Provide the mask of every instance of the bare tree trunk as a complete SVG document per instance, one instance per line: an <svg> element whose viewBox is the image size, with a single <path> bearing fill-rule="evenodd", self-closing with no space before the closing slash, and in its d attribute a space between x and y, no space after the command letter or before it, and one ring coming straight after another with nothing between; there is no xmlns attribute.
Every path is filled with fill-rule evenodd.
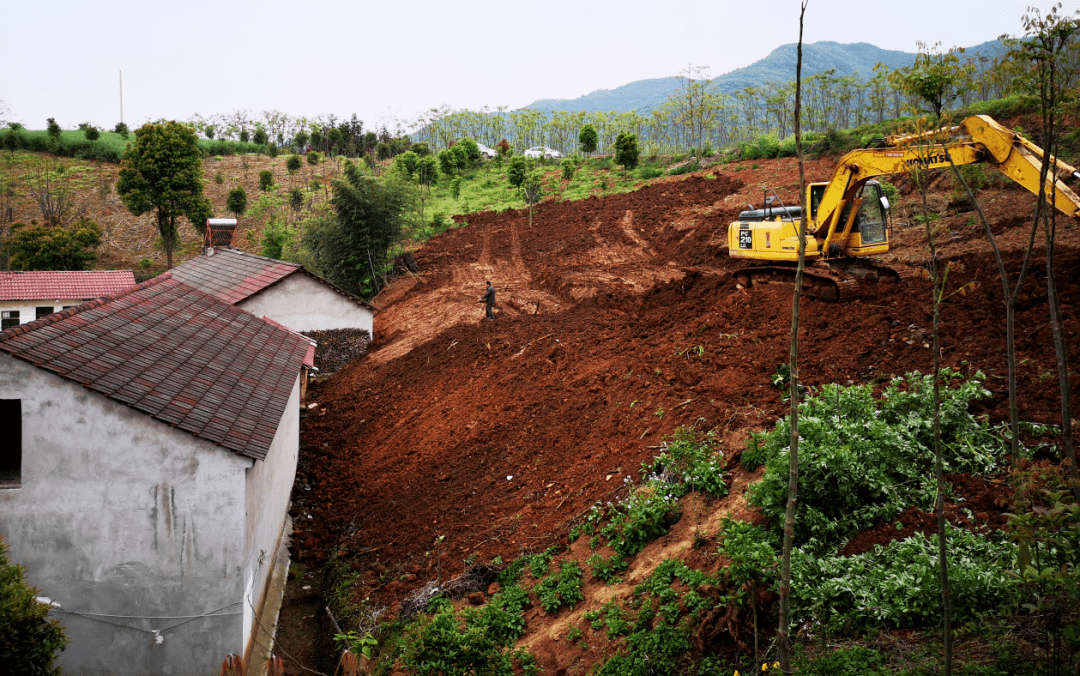
<svg viewBox="0 0 1080 676"><path fill-rule="evenodd" d="M798 420L799 396L798 341L800 300L805 261L807 216L809 206L806 202L806 180L801 137L801 77L803 21L808 0L802 0L800 14L797 53L795 108L795 133L800 179L800 193L801 215L799 227L799 243L798 264L793 295L789 366L790 370L790 439L788 499L786 509L781 567L779 624L777 642L779 659L782 673L793 674L789 641L791 569L791 552L793 544L798 480Z"/></svg>
<svg viewBox="0 0 1080 676"><path fill-rule="evenodd" d="M1016 466L1020 456L1017 384L1017 367L1015 343L1015 314L1016 304L1026 276L1034 246L1038 223L1039 212L1037 206L1022 265L1014 288L1010 289L1008 276L1002 256L989 223L974 194L952 160L951 156L946 154L954 171L954 176L964 188L971 204L976 211L983 225L992 248L995 260L998 265L1006 308L1007 357L1008 373L1008 390L1010 417L1010 448L1012 465Z"/></svg>
<svg viewBox="0 0 1080 676"><path fill-rule="evenodd" d="M933 312L932 335L932 386L934 413L933 419L936 485L937 491L935 508L939 535L939 567L942 590L944 649L944 676L952 676L952 662L951 601L949 592L945 508L945 494L940 423L940 306L944 291L944 282L939 268L935 236L927 202L927 178L922 170L911 172L922 198L924 220L926 225L926 235L930 258Z"/></svg>
<svg viewBox="0 0 1080 676"><path fill-rule="evenodd" d="M1062 416L1061 427L1062 448L1068 461L1068 469L1073 496L1080 503L1080 474L1077 467L1073 440L1071 406L1071 392L1068 362L1068 353L1064 335L1064 330L1054 264L1056 233L1056 208L1044 206L1046 201L1040 199L1039 203L1043 213L1046 255L1048 303L1054 344L1056 353ZM1046 177L1057 175L1056 158L1053 154L1056 134L1055 116L1051 113L1044 122L1045 136L1048 146L1044 154L1041 174L1043 190L1045 190ZM1056 204L1056 182L1051 184L1050 205Z"/></svg>

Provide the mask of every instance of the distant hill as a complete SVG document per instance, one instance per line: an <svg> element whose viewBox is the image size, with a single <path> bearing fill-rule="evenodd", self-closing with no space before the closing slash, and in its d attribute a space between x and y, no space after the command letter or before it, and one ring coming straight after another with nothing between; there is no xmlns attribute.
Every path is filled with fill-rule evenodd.
<svg viewBox="0 0 1080 676"><path fill-rule="evenodd" d="M679 83L677 76L636 81L613 89L598 90L575 99L541 99L524 107L541 111L636 111L641 114L647 114L662 104ZM916 53L882 49L867 43L844 44L828 41L803 45L803 76L807 77L834 68L838 76L858 74L869 78L876 63L883 62L892 69L912 65ZM713 86L721 92L730 93L772 81L785 83L794 80L797 60L797 44L788 44L779 47L766 57L746 67L737 69L714 78ZM993 58L1004 53L1005 49L1000 41L994 40L968 49L966 55L981 54Z"/></svg>

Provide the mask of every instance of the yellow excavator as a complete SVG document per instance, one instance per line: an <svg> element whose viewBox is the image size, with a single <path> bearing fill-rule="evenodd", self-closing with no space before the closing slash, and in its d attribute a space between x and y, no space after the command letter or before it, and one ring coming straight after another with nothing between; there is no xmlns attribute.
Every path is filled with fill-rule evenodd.
<svg viewBox="0 0 1080 676"><path fill-rule="evenodd" d="M902 270L868 258L889 251L890 225L888 215L890 204L874 177L909 172L916 168L937 169L958 166L985 162L1037 195L1044 151L1019 134L1007 129L986 115L968 117L957 126L916 135L891 136L881 140L880 147L854 150L842 157L829 182L808 184L805 204L809 205L803 294L827 300L844 300L854 295L859 281L894 281L903 276ZM803 208L784 206L774 190L767 190L763 208L744 211L728 230L729 256L748 259L755 263L737 272L736 281L744 287L770 283L793 283L798 259L798 230ZM1062 182L1069 179L1080 180L1080 171L1058 160L1056 176L1047 178L1046 193L1049 202L1053 187L1056 208L1068 216L1080 217L1080 197ZM932 142L943 137L951 140L943 143Z"/></svg>

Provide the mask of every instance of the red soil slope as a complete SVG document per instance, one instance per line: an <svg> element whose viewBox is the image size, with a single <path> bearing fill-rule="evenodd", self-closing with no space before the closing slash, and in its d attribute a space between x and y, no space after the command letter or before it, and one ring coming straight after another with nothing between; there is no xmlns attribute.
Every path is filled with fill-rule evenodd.
<svg viewBox="0 0 1080 676"><path fill-rule="evenodd" d="M730 455L740 453L749 430L763 429L785 411L770 377L787 358L791 300L788 287L737 290L731 272L742 265L727 256L726 227L747 202L760 203L763 184L778 188L785 202L797 203L797 169L793 160L767 160L764 167L736 166L655 184L631 194L540 205L531 230L524 211L470 214L467 227L452 230L414 252L422 273L398 279L377 301L375 340L370 352L312 390L313 407L303 422L303 448L294 504L296 555L320 563L337 543L355 557L354 567L366 570L356 594L388 603L476 552L484 559L544 548L564 537L566 523L598 500L609 500L678 425L718 430ZM838 304L809 300L803 302L802 377L807 384L876 382L931 365L929 283L915 275L902 283L867 289L862 299ZM982 285L972 294L950 297L943 310L943 363L966 372L983 371L994 398L978 405L995 420L1006 418L1004 324L1000 281L981 230L953 205L949 179L943 179L930 202L943 216L944 258L958 264L949 276L950 289L974 280ZM1059 405L1040 248L1019 311L1020 386L1024 419L1054 422ZM1034 197L1009 187L979 194L1016 270ZM1080 252L1073 223L1063 230L1058 266L1073 365L1080 365L1075 319L1080 309ZM895 215L894 250L886 259L914 265L926 260L922 227L907 225L903 207ZM497 321L485 321L478 299L488 278L498 290ZM824 180L832 166L823 160L809 167L810 180ZM404 582L374 575L387 568L408 574ZM1073 377L1073 397L1080 397L1080 378Z"/></svg>

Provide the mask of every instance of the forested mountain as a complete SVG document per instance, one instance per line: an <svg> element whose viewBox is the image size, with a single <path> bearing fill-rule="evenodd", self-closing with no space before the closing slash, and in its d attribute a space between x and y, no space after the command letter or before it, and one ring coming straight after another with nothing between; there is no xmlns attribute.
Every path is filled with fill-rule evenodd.
<svg viewBox="0 0 1080 676"><path fill-rule="evenodd" d="M598 90L576 99L540 99L523 108L538 111L609 111L624 112L633 111L645 116L661 105L679 85L679 77L672 77L638 80L613 89ZM868 43L843 44L829 41L803 45L804 77L831 70L838 76L858 75L869 78L876 63L884 63L890 70L911 65L914 61L916 53L882 49ZM777 48L766 57L750 65L715 77L712 86L720 92L730 94L748 87L757 87L769 82L784 83L794 80L797 56L795 44L786 44ZM967 49L966 56L985 56L991 60L1007 51L998 39Z"/></svg>

